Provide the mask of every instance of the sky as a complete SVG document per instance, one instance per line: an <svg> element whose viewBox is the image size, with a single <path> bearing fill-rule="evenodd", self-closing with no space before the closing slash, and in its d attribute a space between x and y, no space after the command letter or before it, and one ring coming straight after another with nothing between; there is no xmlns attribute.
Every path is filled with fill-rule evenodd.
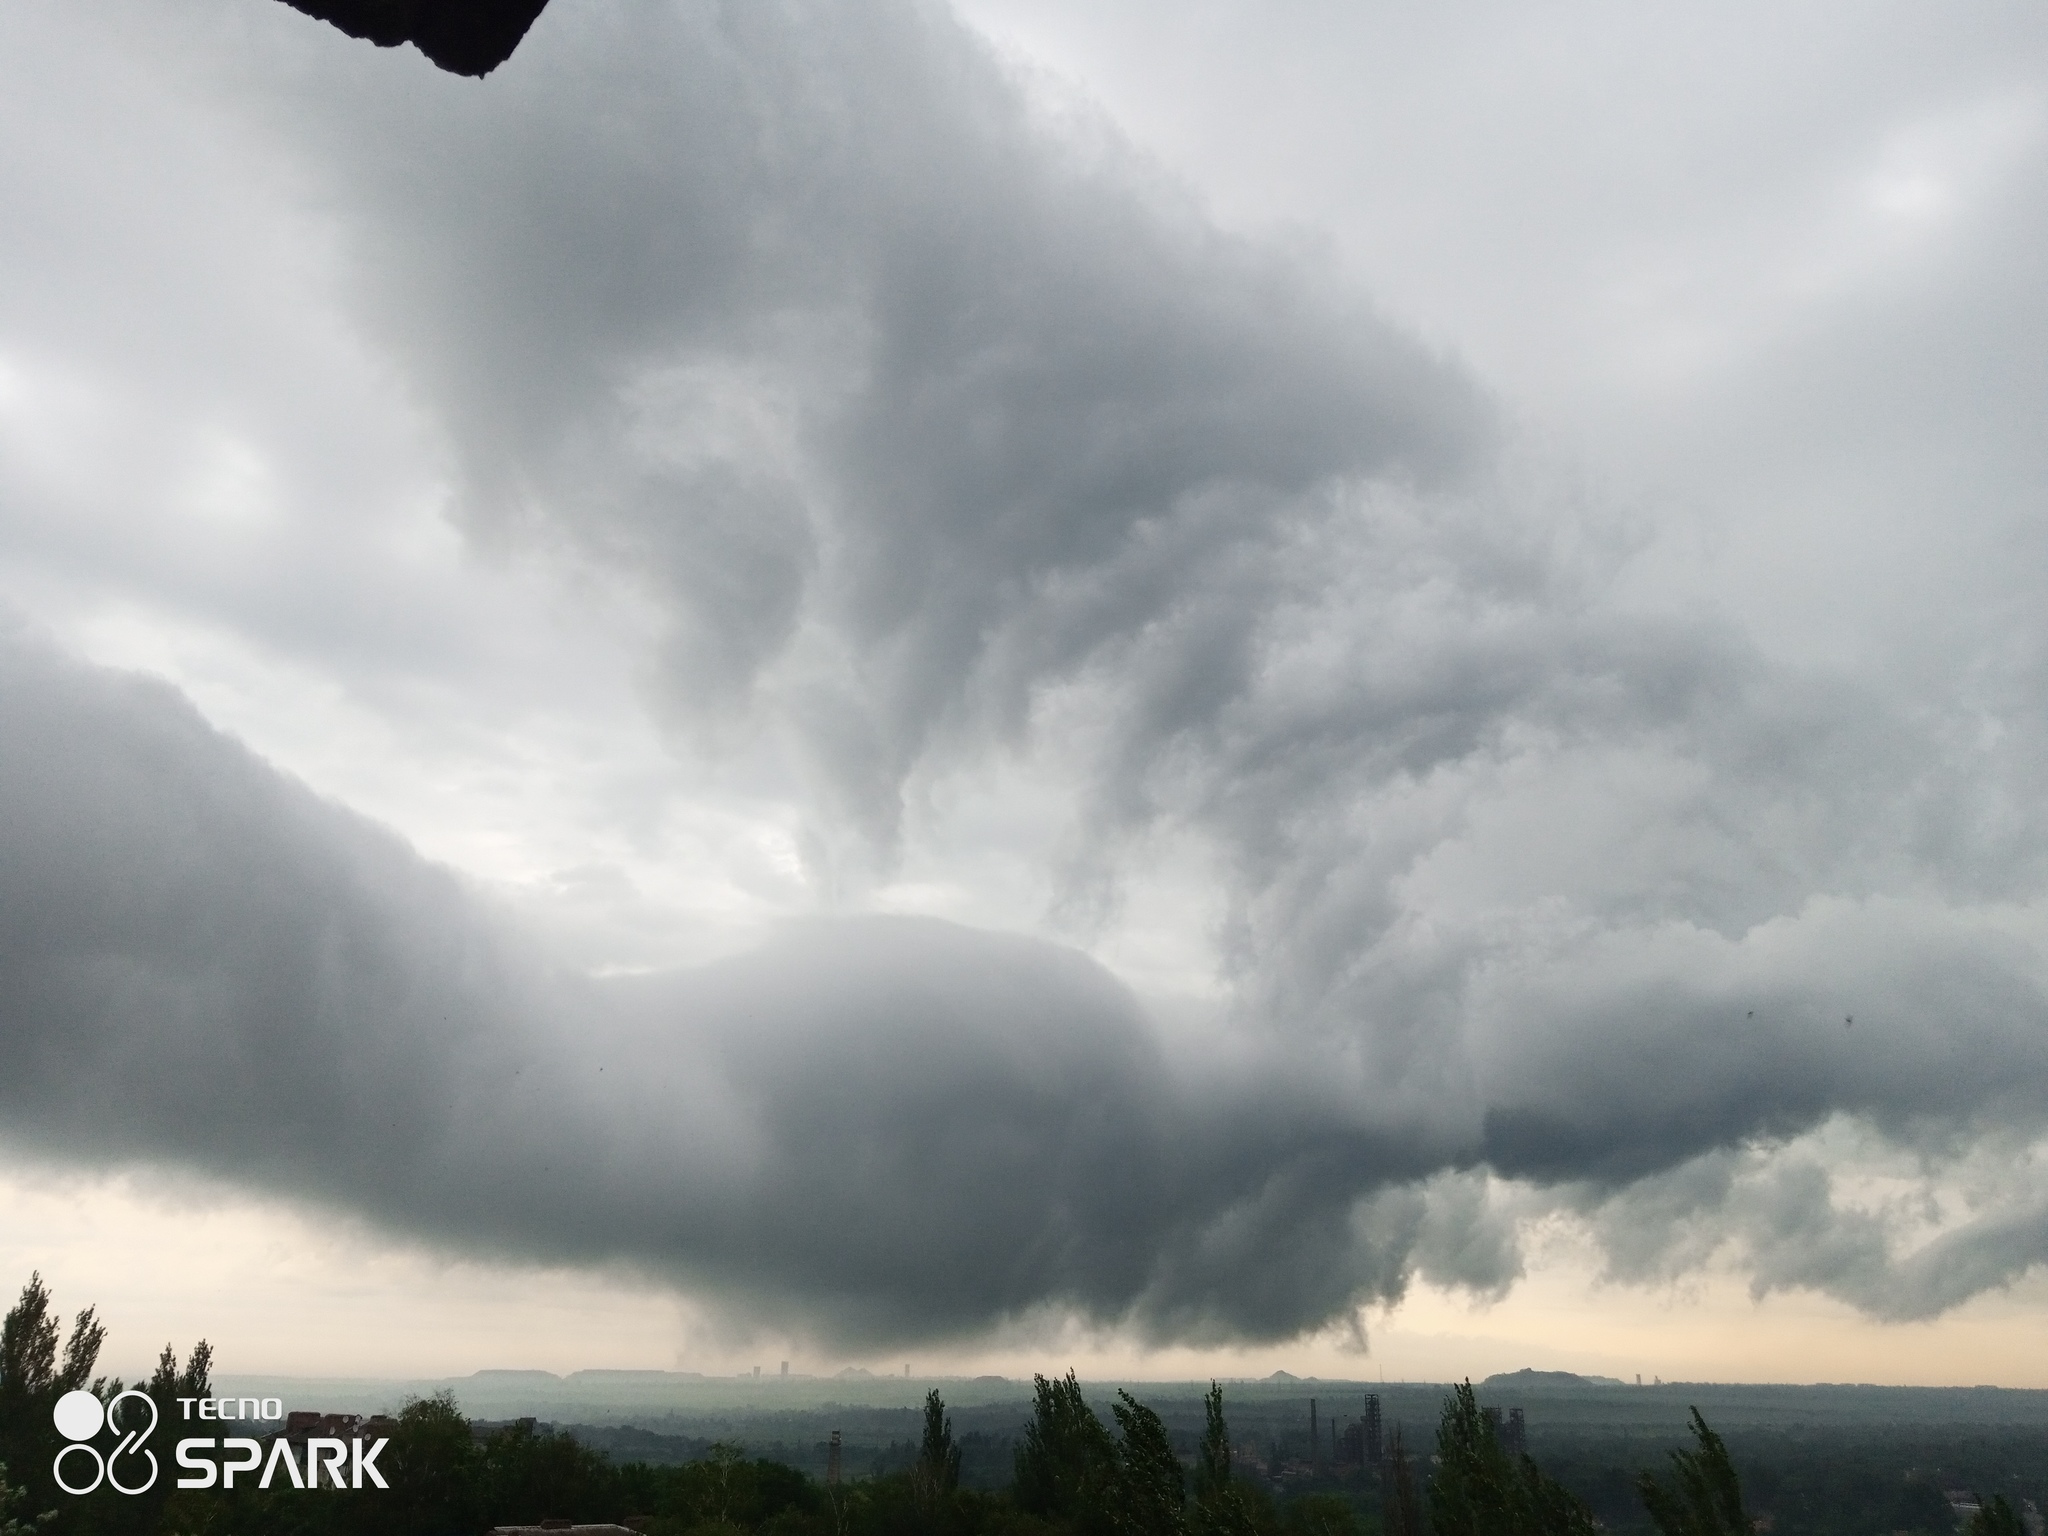
<svg viewBox="0 0 2048 1536"><path fill-rule="evenodd" d="M0 1286L40 1269L64 1309L99 1304L119 1368L206 1335L223 1371L444 1375L491 1367L876 1368L1449 1379L1530 1365L1669 1379L2048 1384L2048 657L2044 637L2048 24L2033 7L1482 5L1426 14L1379 4L554 0L511 61L481 82L351 40L271 0L17 0L0 11L0 1246Z"/></svg>

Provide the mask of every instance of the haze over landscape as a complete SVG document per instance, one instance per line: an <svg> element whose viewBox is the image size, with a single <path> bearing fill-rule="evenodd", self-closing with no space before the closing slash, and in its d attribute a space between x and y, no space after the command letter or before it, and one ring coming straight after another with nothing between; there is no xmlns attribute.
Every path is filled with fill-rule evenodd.
<svg viewBox="0 0 2048 1536"><path fill-rule="evenodd" d="M500 1366L896 1372L1447 1379L1537 1365L1627 1378L2048 1386L2048 630L2044 630L2048 21L2032 10L1725 6L1675 19L1599 2L1446 14L1327 4L554 2L486 81L357 42L269 0L12 0L0 14L0 1261L109 1319L117 1368L203 1334L234 1373L430 1378Z"/></svg>

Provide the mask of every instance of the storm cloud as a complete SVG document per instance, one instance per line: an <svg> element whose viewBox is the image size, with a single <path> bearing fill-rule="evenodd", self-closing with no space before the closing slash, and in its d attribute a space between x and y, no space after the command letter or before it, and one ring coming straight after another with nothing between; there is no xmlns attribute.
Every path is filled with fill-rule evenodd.
<svg viewBox="0 0 2048 1536"><path fill-rule="evenodd" d="M162 1159L357 1214L434 1241L520 1259L624 1263L726 1301L733 1313L863 1344L963 1336L1035 1314L1075 1315L1165 1338L1286 1337L1400 1295L1417 1268L1485 1290L1514 1277L1513 1246L1454 1171L1482 1166L1534 1183L1626 1186L1703 1150L1788 1135L1841 1112L1897 1123L2037 1125L2048 1071L2044 1001L2024 951L1882 906L1829 911L1734 945L1696 935L1631 984L1619 965L1484 967L1456 1030L1425 1031L1391 1011L1292 1050L1270 1035L1252 1059L1180 1053L1127 989L1079 951L923 919L866 917L798 922L761 951L684 973L601 982L549 970L458 879L253 758L161 684L85 667L15 635L0 656L0 694L11 727L0 750L0 963L6 977L0 1108L11 1143L95 1167ZM2007 1210L1893 1273L1879 1233L1848 1245L1842 1288L1888 1314L1936 1311L2039 1261L2039 1208ZM1856 988L1812 997L1812 976L1853 964ZM1774 1283L1824 1280L1825 1244ZM1868 1010L1853 1041L1832 1014L1845 994Z"/></svg>
<svg viewBox="0 0 2048 1536"><path fill-rule="evenodd" d="M1274 1248L1343 1264L1310 1302L1325 1311L1358 1284L1349 1209L1363 1191L1428 1170L1429 1149L1320 1105L1239 1083L1228 1094L1168 1066L1161 1042L1130 992L1079 952L918 918L802 922L760 952L687 973L604 983L549 972L447 872L257 761L160 684L87 668L12 636L0 659L8 731L0 759L5 1128L10 1141L97 1167L160 1158L364 1214L408 1231L525 1258L626 1262L861 1341L966 1333L1039 1307L1070 1308L1105 1320L1198 1304L1226 1326L1294 1330L1303 1301L1259 1295Z"/></svg>
<svg viewBox="0 0 2048 1536"><path fill-rule="evenodd" d="M1882 1317L1931 1316L2044 1262L2048 1187L2020 1174L1932 1227L1843 1200L1809 1143L1848 1123L1938 1180L1993 1143L2026 1152L2048 1129L2039 647L1933 658L1910 679L1787 663L1720 610L1646 603L1627 580L1638 531L1525 440L1468 370L1383 316L1314 251L1230 235L1097 120L1053 113L936 5L555 4L486 87L219 1L194 41L159 18L165 72L265 145L265 165L323 234L321 280L445 453L451 514L476 551L548 562L651 613L643 695L685 756L725 762L792 809L820 910L715 965L602 978L559 962L462 877L267 765L165 685L89 666L19 632L0 647L0 1131L19 1149L103 1167L165 1159L487 1255L636 1267L755 1321L860 1343L966 1337L1034 1316L1074 1316L1158 1342L1289 1338L1400 1297L1416 1275L1495 1294L1518 1276L1517 1215L1567 1209L1590 1223L1619 1278L1662 1277L1733 1247L1759 1287L1819 1287ZM1038 937L859 910L920 848L917 807L1008 775L1052 806ZM1086 951L1124 903L1192 868L1205 897L1203 1009L1158 1007Z"/></svg>

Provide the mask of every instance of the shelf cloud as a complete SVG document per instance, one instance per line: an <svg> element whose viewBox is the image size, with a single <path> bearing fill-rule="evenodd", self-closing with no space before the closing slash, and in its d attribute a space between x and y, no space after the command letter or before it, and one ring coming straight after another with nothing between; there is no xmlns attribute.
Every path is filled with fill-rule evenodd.
<svg viewBox="0 0 2048 1536"><path fill-rule="evenodd" d="M1412 1274L1495 1290L1518 1273L1512 1237L1462 1176L1479 1167L1572 1198L1639 1194L1706 1153L1797 1133L1837 1114L1941 1134L2037 1130L2048 1072L2048 1020L2029 954L1970 925L1883 901L1825 906L1732 942L1701 934L1607 939L1544 963L1465 960L1457 1000L1428 984L1301 1037L1295 1019L1262 1018L1254 1054L1178 1050L1131 992L1078 950L914 917L798 921L758 951L687 972L597 982L538 965L507 920L388 833L317 797L213 730L167 686L78 664L16 635L0 654L0 700L12 725L0 750L0 1123L14 1146L94 1167L163 1161L365 1217L423 1239L516 1259L622 1263L725 1300L735 1312L865 1344L968 1335L1048 1310L1167 1339L1284 1338L1400 1295ZM1872 1231L1774 1260L1776 1282L1821 1283L1884 1315L1929 1316L2040 1261L2038 1195L1895 1265ZM1841 1235L1844 1218L1809 1179L1791 1219ZM1844 995L1866 1011L1853 1038L1834 1013Z"/></svg>
<svg viewBox="0 0 2048 1536"><path fill-rule="evenodd" d="M1759 1288L1814 1287L1884 1319L1931 1317L2048 1262L2048 1180L2027 1159L2048 1128L2047 847L2039 651L2022 646L1896 679L1787 663L1722 612L1647 603L1624 579L1637 534L1535 448L1468 367L1382 314L1313 249L1229 234L1099 121L1061 118L948 12L931 4L556 4L484 85L219 1L158 66L217 100L321 234L336 311L416 407L472 550L520 551L649 613L643 699L685 749L760 767L753 787L789 803L819 908L715 964L622 977L569 968L464 876L261 759L168 684L85 663L22 622L0 636L0 1133L26 1153L104 1168L163 1160L491 1257L626 1266L716 1300L734 1317L856 1344L971 1338L1033 1316L1072 1316L1156 1343L1290 1339L1399 1298L1417 1276L1496 1295L1522 1273L1516 1223L1541 1210L1583 1218L1618 1278L1660 1278L1735 1251ZM1052 918L1033 935L860 909L914 855L916 801L1009 771L1059 807L1057 847L1038 847ZM1212 901L1202 1011L1169 1008L1088 948L1164 847L1186 857ZM1933 1220L1850 1202L1814 1141L1847 1124L1935 1179L1998 1146L2012 1166L1966 1213Z"/></svg>

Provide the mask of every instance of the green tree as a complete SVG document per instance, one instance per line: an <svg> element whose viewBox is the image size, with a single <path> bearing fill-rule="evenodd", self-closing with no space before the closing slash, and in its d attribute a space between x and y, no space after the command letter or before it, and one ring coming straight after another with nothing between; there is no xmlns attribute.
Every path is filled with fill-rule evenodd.
<svg viewBox="0 0 2048 1536"><path fill-rule="evenodd" d="M1116 1466L1116 1445L1084 1399L1072 1370L1061 1382L1034 1376L1034 1412L1016 1452L1014 1496L1017 1507L1026 1513L1057 1520L1072 1521L1089 1529L1106 1529L1105 1497Z"/></svg>
<svg viewBox="0 0 2048 1536"><path fill-rule="evenodd" d="M176 1491L169 1446L179 1437L182 1414L177 1399L211 1396L211 1347L203 1340L196 1345L182 1368L173 1345L165 1344L152 1375L140 1388L155 1405L158 1433L147 1448L157 1461L157 1474L148 1489L138 1495L118 1495L104 1488L86 1501L92 1508L91 1530L113 1536L154 1536L164 1525L166 1508ZM147 1428L148 1414L131 1400L109 1413L109 1424L118 1431ZM73 1365L89 1371L90 1363L82 1360ZM118 1382L107 1395L110 1399L119 1392Z"/></svg>
<svg viewBox="0 0 2048 1536"><path fill-rule="evenodd" d="M381 1529L397 1536L444 1536L448 1533L484 1529L487 1525L481 1451L451 1391L443 1390L430 1397L411 1399L402 1408L381 1461L390 1489L376 1494Z"/></svg>
<svg viewBox="0 0 2048 1536"><path fill-rule="evenodd" d="M1286 1536L1358 1536L1359 1528L1357 1513L1348 1499L1336 1494L1309 1494L1289 1501L1283 1506L1282 1529Z"/></svg>
<svg viewBox="0 0 2048 1536"><path fill-rule="evenodd" d="M56 1510L47 1511L31 1519L16 1519L15 1512L17 1507L26 1501L26 1490L14 1488L9 1482L6 1465L0 1462L0 1536L35 1536L39 1529L56 1517Z"/></svg>
<svg viewBox="0 0 2048 1536"><path fill-rule="evenodd" d="M1220 1385L1213 1380L1205 1399L1205 1433L1197 1449L1194 1476L1195 1504L1189 1520L1190 1528L1200 1536L1251 1536L1256 1529L1253 1513L1243 1489L1233 1484L1233 1456Z"/></svg>
<svg viewBox="0 0 2048 1536"><path fill-rule="evenodd" d="M1383 1482L1382 1505L1382 1526L1386 1536L1423 1536L1424 1524L1422 1505L1413 1470L1412 1462L1406 1451L1401 1430L1397 1425L1392 1438Z"/></svg>
<svg viewBox="0 0 2048 1536"><path fill-rule="evenodd" d="M743 1446L720 1441L712 1445L704 1458L689 1465L683 1472L683 1504L700 1524L715 1527L736 1526L752 1502L753 1481Z"/></svg>
<svg viewBox="0 0 2048 1536"><path fill-rule="evenodd" d="M1965 1529L1966 1536L2024 1536L2024 1525L2019 1515L2003 1496L1994 1496L1982 1504Z"/></svg>
<svg viewBox="0 0 2048 1536"><path fill-rule="evenodd" d="M591 1519L622 1511L611 1510L618 1475L604 1455L583 1445L572 1436L538 1431L531 1420L523 1420L490 1433L479 1446L485 1507L490 1519L508 1523L531 1523L553 1518Z"/></svg>
<svg viewBox="0 0 2048 1536"><path fill-rule="evenodd" d="M181 1369L173 1345L165 1345L145 1390L158 1406L161 1421L167 1422L178 1416L177 1398L194 1398L212 1395L210 1375L212 1352L210 1344L202 1339L194 1347Z"/></svg>
<svg viewBox="0 0 2048 1536"><path fill-rule="evenodd" d="M107 1332L90 1305L76 1315L67 1341L59 1351L60 1328L49 1291L36 1271L0 1324L0 1462L12 1467L32 1507L47 1510L58 1506L58 1492L50 1469L61 1443L50 1416L56 1402L65 1392L86 1387L104 1398L121 1391L121 1382L91 1377Z"/></svg>
<svg viewBox="0 0 2048 1536"><path fill-rule="evenodd" d="M1696 1450L1671 1452L1675 1486L1668 1488L1646 1470L1637 1477L1637 1489L1650 1518L1662 1536L1751 1536L1755 1524L1744 1506L1739 1481L1725 1445L1694 1406L1691 1411L1691 1430L1699 1446Z"/></svg>
<svg viewBox="0 0 2048 1536"><path fill-rule="evenodd" d="M1491 1420L1481 1411L1469 1380L1455 1388L1439 1423L1436 1459L1429 1486L1429 1523L1436 1536L1592 1536L1595 1528L1590 1512L1566 1488L1545 1476L1526 1455L1512 1459L1501 1446Z"/></svg>
<svg viewBox="0 0 2048 1536"><path fill-rule="evenodd" d="M1122 1434L1116 1449L1112 1502L1108 1512L1112 1528L1124 1536L1180 1536L1187 1529L1184 1516L1185 1494L1181 1465L1163 1424L1156 1413L1120 1389L1112 1409Z"/></svg>
<svg viewBox="0 0 2048 1536"><path fill-rule="evenodd" d="M78 1312L58 1363L59 1326L51 1306L51 1294L36 1271L0 1324L0 1400L10 1401L26 1397L46 1397L52 1402L63 1393L86 1386L105 1340L106 1328L97 1320L95 1307L89 1306ZM103 1377L91 1382L97 1393L106 1385Z"/></svg>
<svg viewBox="0 0 2048 1536"><path fill-rule="evenodd" d="M1231 1444L1223 1408L1223 1394L1220 1386L1214 1379L1204 1399L1205 1415L1204 1435L1197 1452L1194 1480L1197 1502L1207 1502L1227 1492L1233 1476Z"/></svg>
<svg viewBox="0 0 2048 1536"><path fill-rule="evenodd" d="M925 1401L923 1433L919 1456L912 1472L913 1493L918 1507L927 1516L935 1516L951 1499L957 1490L960 1476L962 1452L954 1438L950 1419L939 1391L929 1390Z"/></svg>

